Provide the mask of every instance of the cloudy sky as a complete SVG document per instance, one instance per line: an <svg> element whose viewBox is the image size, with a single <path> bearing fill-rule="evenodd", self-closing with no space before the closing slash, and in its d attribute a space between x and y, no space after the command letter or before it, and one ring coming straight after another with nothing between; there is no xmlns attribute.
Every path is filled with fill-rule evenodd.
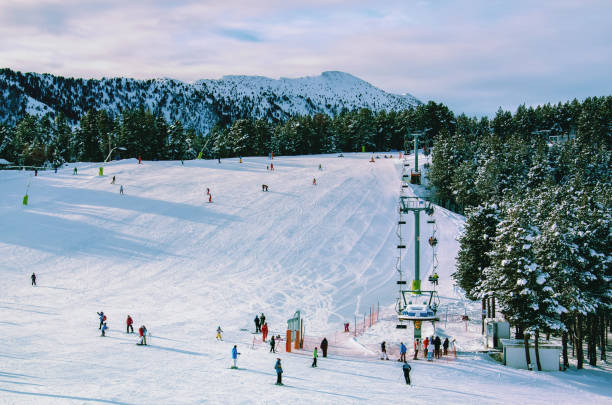
<svg viewBox="0 0 612 405"><path fill-rule="evenodd" d="M317 75L326 70L339 70L353 74L389 92L412 94L421 100L443 102L455 111L474 115L493 114L499 106L513 110L521 103L531 105L612 93L612 0L540 1L504 0L361 1L357 0L224 0L220 1L104 0L0 0L0 67L78 77L125 76L139 78L170 77L190 82L202 78L217 78L229 74L261 75L275 78Z"/></svg>

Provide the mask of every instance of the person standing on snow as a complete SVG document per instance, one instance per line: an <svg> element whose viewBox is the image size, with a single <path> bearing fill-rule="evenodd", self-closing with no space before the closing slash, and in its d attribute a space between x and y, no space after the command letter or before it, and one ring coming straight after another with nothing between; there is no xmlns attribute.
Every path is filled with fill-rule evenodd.
<svg viewBox="0 0 612 405"><path fill-rule="evenodd" d="M146 337L147 331L145 326L143 324L139 329L140 343L139 341L138 345L147 345L146 341Z"/></svg>
<svg viewBox="0 0 612 405"><path fill-rule="evenodd" d="M232 354L233 364L232 369L237 369L237 358L240 354L237 350L237 345L234 345L233 349L232 350Z"/></svg>
<svg viewBox="0 0 612 405"><path fill-rule="evenodd" d="M105 336L105 332L108 328L106 322L104 322L101 328L101 336L103 337Z"/></svg>
<svg viewBox="0 0 612 405"><path fill-rule="evenodd" d="M400 344L400 361L402 362L406 362L406 356L407 348L402 341Z"/></svg>
<svg viewBox="0 0 612 405"><path fill-rule="evenodd" d="M99 312L96 313L99 315L100 324L99 327L99 330L101 330L103 325L106 320L106 317L103 311Z"/></svg>
<svg viewBox="0 0 612 405"><path fill-rule="evenodd" d="M409 385L411 384L410 380L410 376L411 366L406 362L405 361L402 367L405 380L407 385Z"/></svg>
<svg viewBox="0 0 612 405"><path fill-rule="evenodd" d="M312 368L317 367L318 350L317 347L315 347L313 353L313 362L311 366Z"/></svg>
<svg viewBox="0 0 612 405"><path fill-rule="evenodd" d="M415 339L414 344L414 355L413 359L416 360L417 358L418 352L420 347L420 343L419 339Z"/></svg>
<svg viewBox="0 0 612 405"><path fill-rule="evenodd" d="M120 194L122 195L124 194L124 190L123 185L120 185Z"/></svg>
<svg viewBox="0 0 612 405"><path fill-rule="evenodd" d="M132 334L133 332L134 334L133 324L133 320L130 315L128 315L126 321L126 333L130 334L130 329Z"/></svg>
<svg viewBox="0 0 612 405"><path fill-rule="evenodd" d="M424 350L424 356L426 359L428 352L428 346L430 342L428 337L427 336L423 342Z"/></svg>
<svg viewBox="0 0 612 405"><path fill-rule="evenodd" d="M263 313L263 311L260 316L260 326L264 326L263 325L265 322L266 317L265 316Z"/></svg>
<svg viewBox="0 0 612 405"><path fill-rule="evenodd" d="M219 325L216 331L217 332L216 336L216 339L220 341L223 341L222 336L223 331L222 330L220 326Z"/></svg>
<svg viewBox="0 0 612 405"><path fill-rule="evenodd" d="M33 272L31 276L31 284L32 286L36 286L36 276L34 272Z"/></svg>
<svg viewBox="0 0 612 405"><path fill-rule="evenodd" d="M443 343L443 348L445 357L447 354L448 356L448 352L449 342L448 337L446 337Z"/></svg>
<svg viewBox="0 0 612 405"><path fill-rule="evenodd" d="M328 357L327 356L328 342L326 338L324 337L320 345L323 355L324 358Z"/></svg>
<svg viewBox="0 0 612 405"><path fill-rule="evenodd" d="M259 333L260 331L260 320L258 315L256 315L255 319L254 317L255 329L255 333Z"/></svg>
<svg viewBox="0 0 612 405"><path fill-rule="evenodd" d="M270 341L270 352L275 353L276 353L275 344L275 339L273 335Z"/></svg>
<svg viewBox="0 0 612 405"><path fill-rule="evenodd" d="M389 360L386 350L386 343L384 340L381 344L381 360L385 359L388 360Z"/></svg>
<svg viewBox="0 0 612 405"><path fill-rule="evenodd" d="M268 334L268 328L267 323L264 323L261 327L263 342L265 342ZM264 318L265 320L265 317Z"/></svg>
<svg viewBox="0 0 612 405"><path fill-rule="evenodd" d="M316 178L313 178L313 182L312 183L313 185L317 185Z"/></svg>
<svg viewBox="0 0 612 405"><path fill-rule="evenodd" d="M115 184L115 181L116 179L114 175L111 182L111 184Z"/></svg>
<svg viewBox="0 0 612 405"><path fill-rule="evenodd" d="M281 359L279 358L277 358L277 362L275 363L275 367L274 367L277 374L277 380L276 385L283 385L282 382L282 376L283 370L281 364Z"/></svg>
<svg viewBox="0 0 612 405"><path fill-rule="evenodd" d="M437 359L441 358L441 352L440 348L442 343L440 337L438 336L436 336L434 341L434 345L435 349L434 354Z"/></svg>

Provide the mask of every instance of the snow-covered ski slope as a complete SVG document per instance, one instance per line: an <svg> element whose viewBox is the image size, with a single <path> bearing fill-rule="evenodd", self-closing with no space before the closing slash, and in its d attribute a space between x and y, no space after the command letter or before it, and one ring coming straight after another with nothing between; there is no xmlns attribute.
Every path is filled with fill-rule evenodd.
<svg viewBox="0 0 612 405"><path fill-rule="evenodd" d="M31 172L0 171L0 270L2 292L0 299L0 403L123 403L127 404L222 403L314 403L395 402L400 397L407 403L505 403L509 400L527 403L571 402L571 398L610 403L609 373L594 371L540 374L507 369L480 355L432 364L413 362L413 376L416 386L407 391L397 362L381 362L359 356L320 358L320 368L312 370L308 353L277 355L283 358L287 387L276 387L273 367L276 356L260 345L251 350L254 314L264 312L273 331L284 331L287 319L299 308L306 318L307 333L320 336L337 330L356 313L368 312L370 304L392 305L396 296L395 275L397 203L402 163L397 159L379 159L369 164L369 154L346 154L343 159L335 156L275 157L273 171L268 171L266 158L227 159L222 161L152 162L120 161L106 165L104 177L97 176L99 164L78 164L78 175L72 175L72 167L33 176ZM439 229L441 296L452 296L450 277L457 247L455 239L462 218L441 209L435 212ZM127 313L134 317L136 329L144 323L153 335L150 347L135 346L136 337L124 334ZM97 311L106 312L110 329L105 338L99 337ZM240 370L229 370L232 344L238 344ZM412 262L412 244L408 237L404 268ZM225 343L214 340L216 326L225 329ZM427 243L423 242L422 266L430 265ZM29 274L38 274L38 287L30 287ZM30 202L26 208L20 203L27 188ZM423 217L422 241L429 232ZM212 192L212 204L205 195L207 186ZM270 192L261 192L261 184L268 184ZM379 340L387 339L383 327Z"/></svg>

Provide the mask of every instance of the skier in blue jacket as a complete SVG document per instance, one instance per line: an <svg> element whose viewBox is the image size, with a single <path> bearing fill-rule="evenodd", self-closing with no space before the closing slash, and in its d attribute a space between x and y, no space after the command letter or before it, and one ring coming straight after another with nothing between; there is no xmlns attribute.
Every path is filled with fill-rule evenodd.
<svg viewBox="0 0 612 405"><path fill-rule="evenodd" d="M240 354L237 350L237 345L234 345L232 352L233 365L232 367L233 369L237 369L237 358Z"/></svg>
<svg viewBox="0 0 612 405"><path fill-rule="evenodd" d="M276 385L283 385L282 382L282 376L283 370L281 364L281 359L277 357L277 361L274 368L277 374L277 380Z"/></svg>
<svg viewBox="0 0 612 405"><path fill-rule="evenodd" d="M103 325L106 320L106 317L103 311L99 312L96 313L100 316L99 317L100 322L99 329L101 330Z"/></svg>
<svg viewBox="0 0 612 405"><path fill-rule="evenodd" d="M105 332L108 328L106 322L104 322L101 328L102 334L101 332L101 336L105 337Z"/></svg>
<svg viewBox="0 0 612 405"><path fill-rule="evenodd" d="M402 362L406 362L406 357L407 347L405 346L403 342L401 342L400 347L400 361Z"/></svg>
<svg viewBox="0 0 612 405"><path fill-rule="evenodd" d="M410 376L411 366L406 362L404 362L404 364L402 368L405 379L407 385L410 385Z"/></svg>

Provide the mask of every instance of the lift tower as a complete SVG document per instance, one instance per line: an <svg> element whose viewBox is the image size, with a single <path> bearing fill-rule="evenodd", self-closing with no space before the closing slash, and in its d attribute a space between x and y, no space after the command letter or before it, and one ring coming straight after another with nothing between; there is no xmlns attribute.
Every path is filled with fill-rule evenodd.
<svg viewBox="0 0 612 405"><path fill-rule="evenodd" d="M421 321L437 321L436 315L437 305L437 294L435 290L431 291L425 291L421 290L420 270L420 214L422 211L431 216L435 210L430 202L417 197L407 196L400 196L400 204L399 208L400 214L404 214L413 213L415 222L414 227L414 277L411 284L410 290L400 289L400 296L398 303L398 318L400 321L414 321L414 339L421 339ZM425 302L420 304L416 301L425 298Z"/></svg>
<svg viewBox="0 0 612 405"><path fill-rule="evenodd" d="M414 169L411 170L410 183L415 184L421 185L421 172L419 171L418 160L418 138L423 135L423 131L415 132L409 134L413 137L414 145Z"/></svg>

